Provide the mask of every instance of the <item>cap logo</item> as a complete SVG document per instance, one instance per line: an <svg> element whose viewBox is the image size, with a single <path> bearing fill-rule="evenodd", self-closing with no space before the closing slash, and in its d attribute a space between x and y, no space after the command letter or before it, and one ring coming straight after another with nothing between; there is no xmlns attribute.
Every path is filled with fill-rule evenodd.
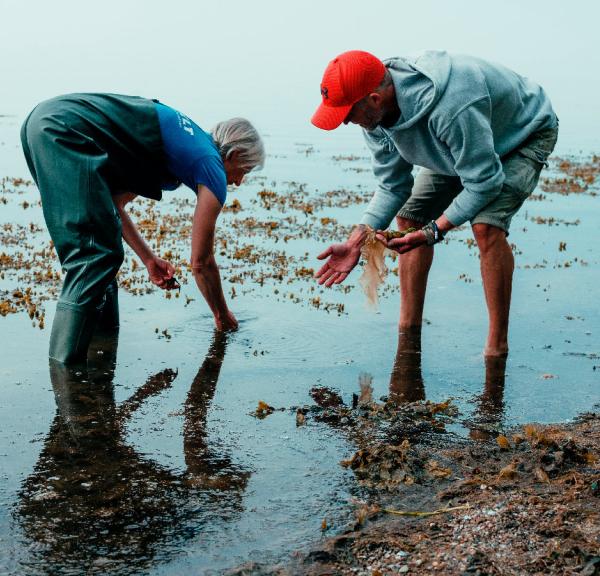
<svg viewBox="0 0 600 576"><path fill-rule="evenodd" d="M326 87L321 87L321 94L324 100L329 98L328 93L328 88Z"/></svg>

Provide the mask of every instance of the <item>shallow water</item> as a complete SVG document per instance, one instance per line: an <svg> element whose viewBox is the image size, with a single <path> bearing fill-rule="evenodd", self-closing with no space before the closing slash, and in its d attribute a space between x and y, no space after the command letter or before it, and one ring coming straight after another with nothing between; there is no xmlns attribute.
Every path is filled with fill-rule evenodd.
<svg viewBox="0 0 600 576"><path fill-rule="evenodd" d="M546 194L544 200L528 202L513 222L511 237L517 256L511 325L511 352L506 366L485 366L481 354L487 325L476 249L467 245L470 230L455 231L437 251L438 256L431 272L420 353L407 353L397 334L398 292L391 274L377 313L368 311L358 286L347 293L317 289L311 279L248 279L242 284L225 281L226 291L237 290L231 306L241 322L240 331L223 338L214 334L207 309L191 283L183 284L182 297L167 299L159 293L136 296L122 292L120 336L98 338L86 369L71 371L47 364L48 329L33 328L25 312L3 316L0 360L4 396L0 408L0 573L39 574L217 573L247 560L276 561L322 537L322 521L326 518L331 535L352 517L351 499L365 496L339 461L354 453L353 443L329 425L312 420L297 428L294 407L311 403L310 388L323 385L338 391L347 403L358 389L361 373L372 375L376 397L390 393L439 401L454 397L464 423L453 431L475 437L481 430L534 420L544 422L568 420L599 401L600 358L597 289L600 279L596 243L600 203L597 196ZM318 219L332 216L345 226L356 222L362 206L325 208L311 215L287 206L285 213L250 201L264 187L282 193L305 183L308 201L337 188L367 194L373 185L361 140L310 142L270 136L266 143L272 155L263 174L235 193L245 211L223 216L223 230L243 216L280 222L292 214L297 220L280 226L292 235L305 225L308 234L288 240L236 233L239 243L280 250L297 258L289 269L319 266L314 256L330 242ZM34 190L26 187L22 194L6 193L7 203L0 206L0 224L42 222ZM17 143L17 120L4 118L0 121L0 176L26 176ZM250 415L260 399L281 410L261 420ZM235 276L238 260L223 256L223 277ZM310 303L317 296L325 303L345 305L341 314ZM1 290L25 287L7 273L0 283ZM186 257L186 238L176 238L171 247ZM41 231L22 240L42 245L48 238ZM173 212L168 195L158 208L160 215ZM254 268L269 268L268 256L263 252ZM536 223L535 217L562 219L554 225ZM50 327L54 307L49 301L45 326ZM172 197L193 198L191 191L179 190ZM332 160L336 154L356 155L358 159Z"/></svg>

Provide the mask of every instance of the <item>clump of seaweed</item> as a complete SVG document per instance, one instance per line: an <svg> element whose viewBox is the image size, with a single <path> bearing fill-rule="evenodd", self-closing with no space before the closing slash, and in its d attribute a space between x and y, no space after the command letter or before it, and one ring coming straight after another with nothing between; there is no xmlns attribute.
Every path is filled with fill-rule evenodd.
<svg viewBox="0 0 600 576"><path fill-rule="evenodd" d="M429 452L431 446L441 443L441 436L446 434L446 424L455 422L459 412L450 399L443 402L420 401L398 403L386 396L376 400L373 396L372 376L363 372L359 377L359 390L352 394L352 402L347 404L338 392L325 386L316 386L309 391L315 405L293 406L288 411L295 412L297 427L313 421L324 423L343 434L356 445L355 453L340 464L353 472L362 486L379 490L392 491L403 485L421 484L450 478L454 471L436 459L431 459Z"/></svg>
<svg viewBox="0 0 600 576"><path fill-rule="evenodd" d="M250 415L258 419L263 419L277 411L281 412L286 410L283 408L276 408L272 406L261 400L260 400L255 411L251 412ZM302 424L304 423L302 420Z"/></svg>
<svg viewBox="0 0 600 576"><path fill-rule="evenodd" d="M378 288L384 281L388 271L385 261L385 256L390 255L395 258L397 254L390 250L381 242L376 237L377 232L372 228L367 225L367 235L361 251L365 264L359 282L367 298L367 306L375 310L378 305ZM388 240L396 238L401 238L410 233L415 231L415 228L409 228L402 231L387 231L380 233Z"/></svg>
<svg viewBox="0 0 600 576"><path fill-rule="evenodd" d="M400 445L393 445L383 443L366 447L358 450L350 459L342 461L341 465L354 471L360 483L366 486L392 490L401 484L412 485L415 481L415 476L420 467L418 461L410 452L410 443L405 439Z"/></svg>
<svg viewBox="0 0 600 576"><path fill-rule="evenodd" d="M363 375L359 381L361 388L361 393L357 400L352 402L357 406L350 412L350 418L345 414L348 423L350 436L356 441L358 450L347 460L342 461L341 465L353 471L360 485L380 490L393 491L401 485L409 485L445 479L452 475L451 469L428 457L428 449L424 447L437 442L439 435L445 433L445 423L452 421L459 412L450 400L440 403L418 401L413 403L397 404L387 399L383 404L373 400L369 394L365 397L365 391L370 388L370 383Z"/></svg>

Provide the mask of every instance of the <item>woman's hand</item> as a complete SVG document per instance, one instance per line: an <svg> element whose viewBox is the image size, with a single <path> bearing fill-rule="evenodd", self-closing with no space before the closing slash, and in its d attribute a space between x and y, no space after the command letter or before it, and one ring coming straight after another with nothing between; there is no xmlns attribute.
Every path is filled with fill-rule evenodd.
<svg viewBox="0 0 600 576"><path fill-rule="evenodd" d="M230 310L228 310L224 316L215 316L215 323L217 330L221 331L238 330L238 321Z"/></svg>
<svg viewBox="0 0 600 576"><path fill-rule="evenodd" d="M162 289L170 289L176 287L175 283L169 281L173 278L175 270L173 266L167 261L162 259L157 256L155 256L146 263L150 281L154 284Z"/></svg>

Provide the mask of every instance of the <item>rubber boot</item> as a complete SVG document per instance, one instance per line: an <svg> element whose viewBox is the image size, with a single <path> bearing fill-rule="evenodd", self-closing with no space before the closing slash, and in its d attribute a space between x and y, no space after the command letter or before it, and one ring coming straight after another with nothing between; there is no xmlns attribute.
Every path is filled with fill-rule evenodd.
<svg viewBox="0 0 600 576"><path fill-rule="evenodd" d="M71 364L86 361L89 344L94 332L99 314L99 308L83 309L78 309L63 305L58 302L50 338L49 357L65 364Z"/></svg>
<svg viewBox="0 0 600 576"><path fill-rule="evenodd" d="M97 325L97 330L104 332L111 332L119 328L120 323L118 297L118 285L116 279L113 279L106 291L103 303Z"/></svg>
<svg viewBox="0 0 600 576"><path fill-rule="evenodd" d="M87 371L85 363L68 365L52 359L49 360L50 375L59 417L50 432L54 434L50 459L60 463L78 461L77 468L66 466L66 474L73 473L89 475L94 466L96 455L106 449L106 444L114 438L116 429L114 391L112 383L112 373L97 380ZM102 476L103 471L97 470L98 474Z"/></svg>

